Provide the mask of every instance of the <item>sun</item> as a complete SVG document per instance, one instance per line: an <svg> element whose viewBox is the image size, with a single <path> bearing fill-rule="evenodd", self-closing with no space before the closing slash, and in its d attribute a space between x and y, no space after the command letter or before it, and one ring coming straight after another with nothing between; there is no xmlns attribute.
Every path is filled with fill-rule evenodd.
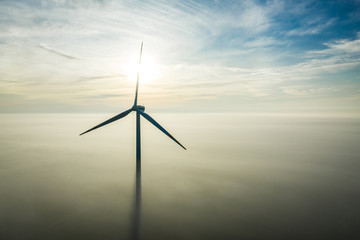
<svg viewBox="0 0 360 240"><path fill-rule="evenodd" d="M158 67L157 65L149 55L144 55L146 56L142 56L141 64L139 66L139 60L135 58L130 61L129 62L126 67L126 73L129 79L133 81L136 81L137 75L138 70L139 72L139 79L140 83L145 83L150 82L157 78L158 76Z"/></svg>

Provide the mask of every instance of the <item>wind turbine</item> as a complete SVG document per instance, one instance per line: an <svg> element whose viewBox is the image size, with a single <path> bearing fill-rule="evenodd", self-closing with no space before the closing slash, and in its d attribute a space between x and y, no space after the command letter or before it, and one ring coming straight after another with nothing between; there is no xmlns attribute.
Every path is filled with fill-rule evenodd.
<svg viewBox="0 0 360 240"><path fill-rule="evenodd" d="M161 131L182 147L185 151L187 149L149 115L145 113L145 107L137 104L138 93L139 77L139 69L137 75L136 87L134 105L129 109L107 120L84 132L80 134L80 136L101 127L127 116L130 112L135 111L136 113L136 181L135 204L135 210L133 239L139 239L140 217L141 193L141 144L140 137L141 139L140 130L140 115L146 119ZM143 45L142 41L141 45L139 61L139 67L141 64L141 60Z"/></svg>
<svg viewBox="0 0 360 240"><path fill-rule="evenodd" d="M141 169L141 154L140 133L140 115L144 117L146 119L161 131L182 147L182 148L186 150L186 148L179 142L168 132L158 123L149 115L145 113L145 107L137 104L138 93L139 77L139 71L138 69L137 76L136 87L134 105L129 109L105 121L86 131L80 134L80 136L101 127L120 119L128 115L130 112L135 111L136 113L136 157L137 163L136 161L137 168ZM141 44L139 63L139 67L140 66L143 46L143 41Z"/></svg>

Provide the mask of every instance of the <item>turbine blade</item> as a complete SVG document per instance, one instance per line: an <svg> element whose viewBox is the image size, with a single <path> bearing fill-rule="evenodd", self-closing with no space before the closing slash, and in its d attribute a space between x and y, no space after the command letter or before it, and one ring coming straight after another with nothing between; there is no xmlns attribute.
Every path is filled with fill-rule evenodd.
<svg viewBox="0 0 360 240"><path fill-rule="evenodd" d="M80 134L80 136L91 131L108 124L112 122L122 118L129 114L129 113L134 110L133 109L129 109L103 122L88 130Z"/></svg>
<svg viewBox="0 0 360 240"><path fill-rule="evenodd" d="M140 68L138 68L137 76L136 87L135 98L134 102L134 106L138 105L137 104L138 91L139 79L139 74ZM140 54L139 63L139 67L141 64L142 51L143 47L143 41L141 44Z"/></svg>
<svg viewBox="0 0 360 240"><path fill-rule="evenodd" d="M186 148L179 142L169 133L158 123L150 116L144 112L140 110L137 108L136 107L136 111L140 113L141 115L155 126L161 131L164 133L178 144L183 148L186 150Z"/></svg>

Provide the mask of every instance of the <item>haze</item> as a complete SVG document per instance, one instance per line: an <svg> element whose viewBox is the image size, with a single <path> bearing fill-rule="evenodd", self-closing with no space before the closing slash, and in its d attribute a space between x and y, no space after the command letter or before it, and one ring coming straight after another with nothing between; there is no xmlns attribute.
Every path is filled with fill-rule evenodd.
<svg viewBox="0 0 360 240"><path fill-rule="evenodd" d="M180 140L186 143L188 151L183 150L147 122L142 121L143 185L142 232L144 239L237 239L241 238L262 239L272 236L277 239L317 239L333 237L348 238L357 233L360 194L359 189L359 166L360 120L349 118L328 118L280 116L260 116L236 114L153 114L164 125ZM2 114L0 148L1 163L0 178L1 237L7 239L126 239L129 235L135 176L135 114L84 137L78 137L76 132L108 117L107 115L39 114Z"/></svg>
<svg viewBox="0 0 360 240"><path fill-rule="evenodd" d="M135 118L133 112L125 118L79 137L80 133L131 107L134 102L136 67L141 41L144 45L138 104L145 106L146 111L189 150L184 150L142 118L142 178L141 235L145 239L354 239L358 232L359 221L360 97L360 5L358 0L339 1L225 0L178 1L166 0L129 1L11 0L1 0L0 8L0 239L130 239L131 219L134 202L135 164Z"/></svg>

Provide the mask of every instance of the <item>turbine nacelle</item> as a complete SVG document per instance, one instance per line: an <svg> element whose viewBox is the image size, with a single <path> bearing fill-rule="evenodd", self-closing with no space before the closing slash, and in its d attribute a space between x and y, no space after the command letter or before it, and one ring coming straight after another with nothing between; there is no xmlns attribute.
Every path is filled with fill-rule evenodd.
<svg viewBox="0 0 360 240"><path fill-rule="evenodd" d="M141 105L137 105L136 107L135 105L132 107L133 111L136 111L137 109L143 111L144 112L145 111L145 107Z"/></svg>

